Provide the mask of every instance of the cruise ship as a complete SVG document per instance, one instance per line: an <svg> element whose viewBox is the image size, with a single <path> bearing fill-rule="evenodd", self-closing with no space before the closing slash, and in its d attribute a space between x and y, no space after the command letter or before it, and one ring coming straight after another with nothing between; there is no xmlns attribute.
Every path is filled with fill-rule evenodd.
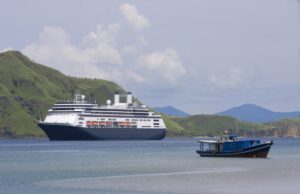
<svg viewBox="0 0 300 194"><path fill-rule="evenodd" d="M166 127L164 122L160 115L150 111L145 105L137 102L133 102L132 94L129 92L125 95L121 95L117 93L114 96L114 103L112 104L111 100L107 100L105 105L98 105L96 102L94 103L87 102L84 95L76 94L73 101L55 103L53 107L48 110L48 114L44 120L45 121L39 121L38 126L46 133L50 140L159 140L164 138L166 134ZM121 102L122 97L126 99L125 102Z"/></svg>

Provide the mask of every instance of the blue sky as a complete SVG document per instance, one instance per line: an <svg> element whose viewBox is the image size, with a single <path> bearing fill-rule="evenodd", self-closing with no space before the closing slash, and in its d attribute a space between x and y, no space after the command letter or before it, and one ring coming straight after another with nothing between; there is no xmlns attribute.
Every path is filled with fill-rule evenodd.
<svg viewBox="0 0 300 194"><path fill-rule="evenodd" d="M131 92L149 106L160 106L171 105L191 113L213 113L222 111L228 108L246 103L253 103L277 111L285 111L300 110L300 80L299 39L300 29L299 0L199 0L177 1L168 0L138 1L110 1L90 0L86 1L72 0L48 0L8 1L2 0L0 10L0 34L0 50L19 50L37 62L53 67L68 75L83 77L99 78L113 80Z"/></svg>

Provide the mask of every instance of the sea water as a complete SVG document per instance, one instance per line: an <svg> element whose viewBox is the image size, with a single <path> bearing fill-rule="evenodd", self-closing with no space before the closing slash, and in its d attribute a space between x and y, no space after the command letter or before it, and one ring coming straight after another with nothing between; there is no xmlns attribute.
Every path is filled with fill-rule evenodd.
<svg viewBox="0 0 300 194"><path fill-rule="evenodd" d="M285 193L294 194L300 194L300 139L290 138L274 139L275 143L272 147L267 159L251 158L201 158L195 152L198 147L196 139L167 139L159 141L64 141L51 142L46 139L32 140L0 140L0 193L7 194L23 194L38 193L42 194L71 193L126 193L130 194L143 193L147 194L182 193L225 194L258 194L262 193L279 194Z"/></svg>

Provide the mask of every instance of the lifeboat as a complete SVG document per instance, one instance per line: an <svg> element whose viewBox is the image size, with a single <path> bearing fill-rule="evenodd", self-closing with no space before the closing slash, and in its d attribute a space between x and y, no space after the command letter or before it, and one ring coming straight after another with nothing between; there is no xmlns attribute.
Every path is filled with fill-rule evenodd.
<svg viewBox="0 0 300 194"><path fill-rule="evenodd" d="M126 124L126 122L119 122L120 127L121 126L125 126Z"/></svg>
<svg viewBox="0 0 300 194"><path fill-rule="evenodd" d="M106 122L102 121L98 123L100 124L98 125L105 126L106 124Z"/></svg>
<svg viewBox="0 0 300 194"><path fill-rule="evenodd" d="M93 121L92 124L93 126L97 126L98 124L98 122L97 121Z"/></svg>
<svg viewBox="0 0 300 194"><path fill-rule="evenodd" d="M91 121L87 121L86 124L87 126L91 126L92 124L92 122Z"/></svg>
<svg viewBox="0 0 300 194"><path fill-rule="evenodd" d="M131 123L130 122L126 122L126 127L130 127L131 125Z"/></svg>

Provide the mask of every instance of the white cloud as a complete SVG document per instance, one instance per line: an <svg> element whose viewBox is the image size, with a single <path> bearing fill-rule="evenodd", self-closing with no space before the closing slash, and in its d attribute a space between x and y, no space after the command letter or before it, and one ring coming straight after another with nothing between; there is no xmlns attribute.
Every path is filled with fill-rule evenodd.
<svg viewBox="0 0 300 194"><path fill-rule="evenodd" d="M37 40L23 48L22 52L37 62L48 65L63 72L64 74L81 77L87 77L107 79L120 83L124 86L134 83L141 83L149 85L154 85L152 80L160 81L168 84L175 81L186 73L186 71L179 58L177 51L171 48L144 54L144 48L148 45L147 41L142 33L142 29L146 28L149 24L148 20L141 14L137 10L135 6L127 4L121 4L120 9L129 23L133 25L137 31L132 34L121 33L126 27L120 23L111 24L107 26L97 25L95 30L89 32L83 37L81 42L77 45L71 42L71 37L63 28L54 26L48 26L44 27ZM125 58L126 63L122 62Z"/></svg>
<svg viewBox="0 0 300 194"><path fill-rule="evenodd" d="M98 26L95 32L91 32L85 37L81 47L71 44L69 40L69 36L61 27L45 26L37 41L25 47L22 51L34 60L51 66L61 71L66 74L84 77L94 77L108 79L110 78L110 76L108 64L112 65L122 64L122 59L118 51L114 46L114 36L116 32L116 26L109 26L107 30L100 26Z"/></svg>
<svg viewBox="0 0 300 194"><path fill-rule="evenodd" d="M218 88L225 89L230 89L234 88L239 87L244 84L243 78L243 73L241 69L237 67L233 67L229 68L228 72L222 72L222 75L211 74L210 79L209 79L211 84L214 86Z"/></svg>
<svg viewBox="0 0 300 194"><path fill-rule="evenodd" d="M180 60L176 50L168 48L162 51L156 51L149 54L140 56L138 60L138 62L139 66L144 67L147 69L144 71L150 71L154 72L158 75L160 75L165 79L171 82L175 81L186 73L186 71Z"/></svg>
<svg viewBox="0 0 300 194"><path fill-rule="evenodd" d="M83 42L84 47L83 51L86 55L91 57L94 61L92 62L97 63L122 64L122 58L118 51L116 47L116 42L115 37L117 36L119 29L119 25L117 24L112 24L107 27L106 31L103 26L99 25L97 26L96 31L95 31L88 33L88 35L84 37Z"/></svg>
<svg viewBox="0 0 300 194"><path fill-rule="evenodd" d="M120 5L120 9L122 13L125 17L129 23L135 27L135 29L139 30L143 30L145 28L149 26L149 22L143 15L139 13L137 9L134 5L130 5L130 4L125 3Z"/></svg>
<svg viewBox="0 0 300 194"><path fill-rule="evenodd" d="M145 82L146 80L141 73L131 68L128 68L128 64L124 64L121 56L117 48L118 45L116 39L120 26L117 24L113 24L105 28L100 25L97 26L95 31L91 31L84 37L80 46L71 44L69 34L63 29L59 27L46 26L40 34L38 40L25 47L22 52L37 62L48 65L68 75L83 77L87 77L107 79L119 82L133 82L138 83ZM127 67L121 66L119 65L127 65Z"/></svg>
<svg viewBox="0 0 300 194"><path fill-rule="evenodd" d="M103 26L99 25L96 27L96 31L89 32L88 35L85 36L83 40L83 45L87 47L96 47L100 44L105 44L109 45L116 46L116 43L115 36L118 34L120 26L119 24L110 24L106 30Z"/></svg>

